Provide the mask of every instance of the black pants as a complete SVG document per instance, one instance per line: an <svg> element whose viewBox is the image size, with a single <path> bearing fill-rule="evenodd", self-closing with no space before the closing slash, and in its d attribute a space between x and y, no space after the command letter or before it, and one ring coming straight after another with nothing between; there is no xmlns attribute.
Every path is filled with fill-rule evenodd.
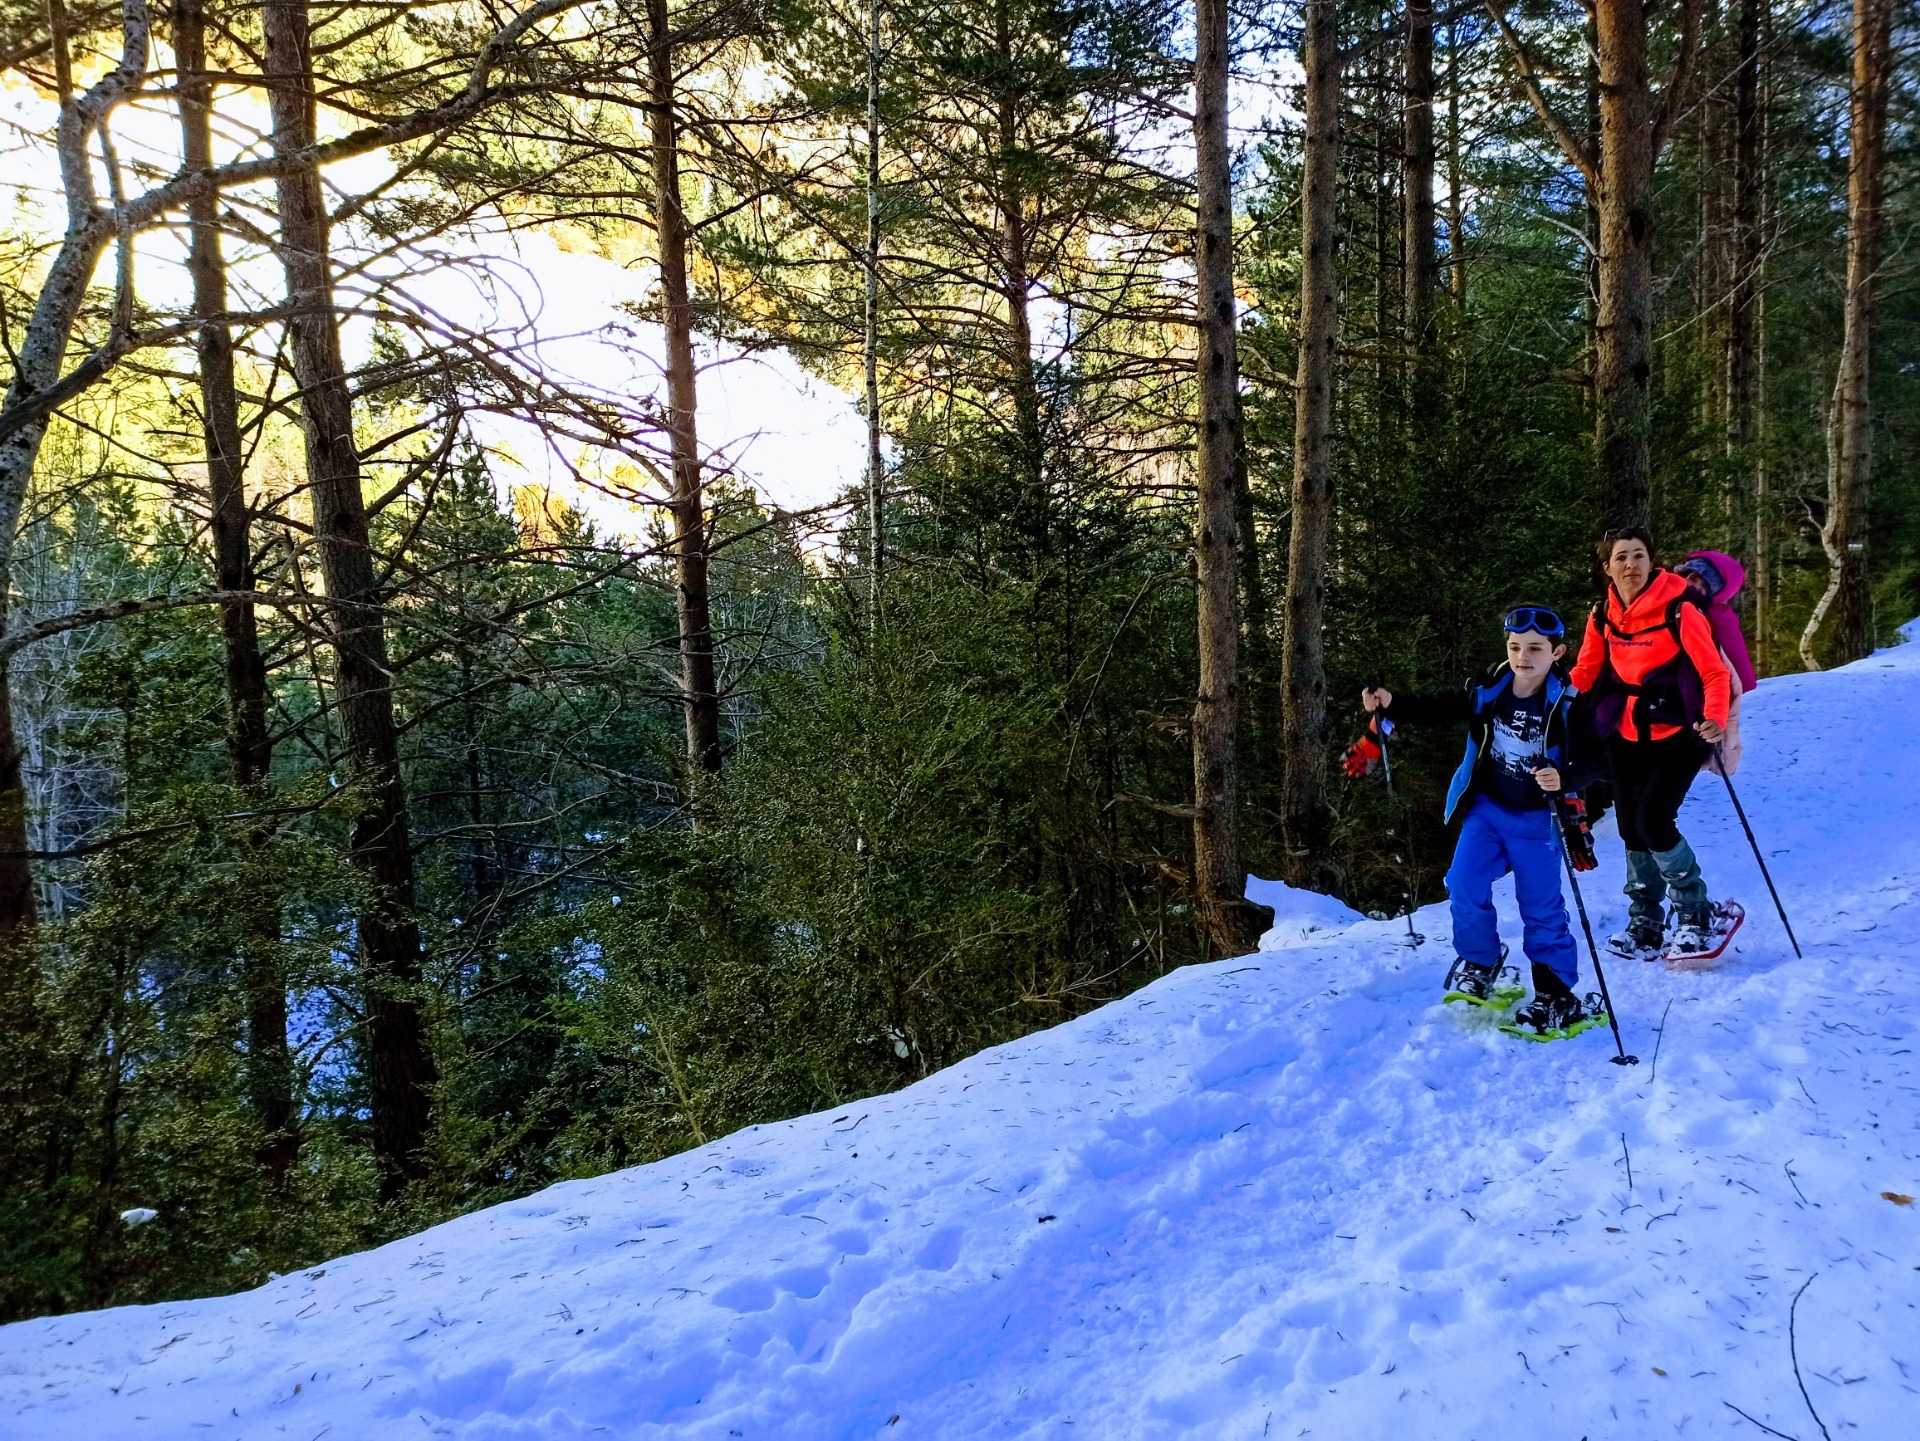
<svg viewBox="0 0 1920 1441"><path fill-rule="evenodd" d="M1675 818L1711 749L1692 732L1683 731L1662 741L1631 741L1616 734L1609 739L1619 834L1628 850L1666 853L1682 840Z"/></svg>

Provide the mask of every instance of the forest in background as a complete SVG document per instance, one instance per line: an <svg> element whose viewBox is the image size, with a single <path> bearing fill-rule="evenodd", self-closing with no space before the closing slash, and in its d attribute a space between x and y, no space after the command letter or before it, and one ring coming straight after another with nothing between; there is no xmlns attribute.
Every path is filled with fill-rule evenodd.
<svg viewBox="0 0 1920 1441"><path fill-rule="evenodd" d="M1891 0L1227 6L1223 0L540 1L532 5L0 0L10 206L0 233L0 568L0 1318L232 1290L502 1199L911 1082L982 1047L1076 1016L1184 963L1248 950L1264 918L1242 895L1248 869L1390 915L1441 896L1440 793L1458 741L1409 739L1393 791L1338 776L1360 684L1446 685L1496 657L1502 609L1529 600L1579 615L1599 591L1589 543L1605 524L1648 521L1667 558L1710 545L1749 565L1743 614L1762 676L1855 658L1920 610L1920 287L1915 286L1914 11ZM650 297L607 342L655 365L659 387L635 395L559 373L524 326L481 324L422 301L410 277L468 267L533 232L644 273ZM721 355L780 350L863 400L870 440L865 483L815 509L770 506L702 431L701 388Z"/></svg>

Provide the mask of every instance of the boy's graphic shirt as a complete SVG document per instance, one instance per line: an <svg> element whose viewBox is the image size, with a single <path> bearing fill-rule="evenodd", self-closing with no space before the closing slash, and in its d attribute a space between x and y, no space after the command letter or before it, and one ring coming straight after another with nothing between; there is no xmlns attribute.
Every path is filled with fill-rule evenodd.
<svg viewBox="0 0 1920 1441"><path fill-rule="evenodd" d="M1545 765L1546 697L1544 688L1527 698L1515 697L1509 688L1490 715L1490 739L1479 763L1475 787L1511 811L1544 810L1547 800L1532 772Z"/></svg>

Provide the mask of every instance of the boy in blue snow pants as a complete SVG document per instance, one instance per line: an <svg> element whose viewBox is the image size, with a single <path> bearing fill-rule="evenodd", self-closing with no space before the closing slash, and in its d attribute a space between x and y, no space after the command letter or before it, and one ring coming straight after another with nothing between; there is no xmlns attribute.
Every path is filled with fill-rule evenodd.
<svg viewBox="0 0 1920 1441"><path fill-rule="evenodd" d="M1467 964L1496 971L1501 960L1492 885L1510 871L1514 875L1516 895L1523 922L1523 950L1530 963L1548 967L1570 993L1579 980L1578 952L1570 930L1561 888L1560 853L1551 829L1555 819L1549 809L1514 812L1487 795L1475 795L1465 816L1446 879L1456 955Z"/></svg>
<svg viewBox="0 0 1920 1441"><path fill-rule="evenodd" d="M1448 975L1447 999L1505 1008L1518 993L1500 986L1502 956L1491 886L1512 872L1523 923L1523 948L1531 965L1534 998L1515 1018L1519 1026L1544 1037L1569 1034L1598 1019L1574 993L1580 971L1560 882L1561 853L1550 796L1577 791L1601 774L1600 751L1587 706L1576 705L1576 694L1554 668L1565 655L1564 623L1547 607L1521 606L1505 616L1507 661L1460 687L1422 695L1395 696L1383 688L1362 691L1363 705L1374 717L1369 733L1347 753L1348 774L1364 774L1381 753L1373 737L1382 716L1398 724L1467 724L1467 751L1448 788L1446 819L1465 811L1447 879L1457 960Z"/></svg>

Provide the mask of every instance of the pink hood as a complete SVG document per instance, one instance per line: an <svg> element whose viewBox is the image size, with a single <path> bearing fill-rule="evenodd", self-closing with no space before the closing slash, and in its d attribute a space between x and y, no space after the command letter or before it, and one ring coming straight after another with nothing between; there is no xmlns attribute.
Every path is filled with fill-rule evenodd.
<svg viewBox="0 0 1920 1441"><path fill-rule="evenodd" d="M1739 561L1721 552L1697 551L1686 557L1689 561L1698 558L1713 566L1723 578L1722 589L1710 599L1705 609L1717 643L1737 676L1742 692L1752 691L1758 683L1737 615L1729 604L1744 586L1745 570Z"/></svg>
<svg viewBox="0 0 1920 1441"><path fill-rule="evenodd" d="M1730 604L1745 584L1745 568L1739 561L1725 553L1701 550L1690 553L1687 560L1699 558L1711 564L1724 580L1723 588L1711 599L1717 604Z"/></svg>

